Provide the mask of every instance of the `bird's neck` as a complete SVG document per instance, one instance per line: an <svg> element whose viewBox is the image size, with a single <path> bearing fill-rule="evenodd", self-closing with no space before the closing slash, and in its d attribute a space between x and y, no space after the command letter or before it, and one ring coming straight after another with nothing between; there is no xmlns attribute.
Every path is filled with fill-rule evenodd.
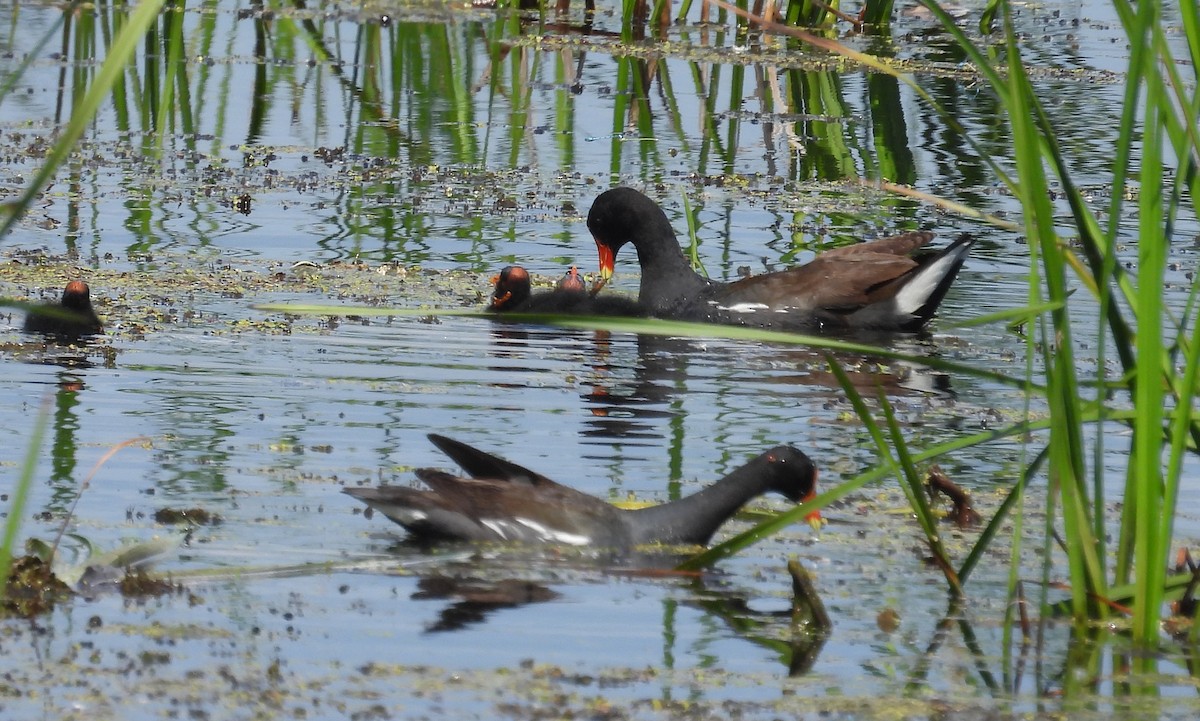
<svg viewBox="0 0 1200 721"><path fill-rule="evenodd" d="M696 273L671 234L671 243L641 244L636 246L642 274L640 283L639 300L654 314L675 311L684 303L702 298L713 285L711 281Z"/></svg>
<svg viewBox="0 0 1200 721"><path fill-rule="evenodd" d="M637 519L633 529L635 544L656 540L666 543L705 545L720 526L747 502L765 491L764 474L736 472L698 492L678 500L632 512Z"/></svg>

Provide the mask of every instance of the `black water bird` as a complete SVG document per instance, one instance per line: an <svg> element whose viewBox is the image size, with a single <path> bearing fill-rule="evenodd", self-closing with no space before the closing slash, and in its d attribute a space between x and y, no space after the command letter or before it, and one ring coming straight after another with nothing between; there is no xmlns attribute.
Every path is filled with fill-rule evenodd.
<svg viewBox="0 0 1200 721"><path fill-rule="evenodd" d="M343 489L404 528L415 538L583 545L622 549L644 544L706 544L718 528L748 501L771 490L797 503L813 497L818 471L805 453L784 444L765 452L697 493L668 503L635 510L622 509L600 499L558 483L538 473L455 440L431 433L429 439L464 469L471 477L461 477L433 469L418 469L415 473L430 490L396 486ZM820 517L813 513L810 522Z"/></svg>
<svg viewBox="0 0 1200 721"><path fill-rule="evenodd" d="M731 283L710 280L696 273L683 253L665 212L652 200L633 188L619 187L603 192L593 204L586 222L598 249L600 273L594 293L612 277L617 254L626 243L634 246L642 272L638 300L654 317L794 330L851 330L918 331L930 320L962 266L974 240L966 234L938 252L917 256L911 255L934 238L931 232L917 231L826 251L803 266L745 278Z"/></svg>
<svg viewBox="0 0 1200 721"><path fill-rule="evenodd" d="M634 300L616 294L590 295L587 291L586 283L574 266L557 282L553 290L533 293L529 274L523 266L506 266L493 280L494 288L489 310L498 313L542 313L631 317L646 316L646 311Z"/></svg>
<svg viewBox="0 0 1200 721"><path fill-rule="evenodd" d="M103 325L91 303L89 286L82 280L73 280L66 285L60 302L43 304L31 308L26 315L23 327L25 331L68 338L99 334L103 332Z"/></svg>

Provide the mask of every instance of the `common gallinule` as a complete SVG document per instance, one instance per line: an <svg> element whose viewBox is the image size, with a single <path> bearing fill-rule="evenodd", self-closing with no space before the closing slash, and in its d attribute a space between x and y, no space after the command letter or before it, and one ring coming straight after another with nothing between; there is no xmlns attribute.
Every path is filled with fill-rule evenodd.
<svg viewBox="0 0 1200 721"><path fill-rule="evenodd" d="M565 274L565 275L556 282L555 289L561 291L572 293L587 293L587 287L586 282L583 277L579 274L577 266L572 265Z"/></svg>
<svg viewBox="0 0 1200 721"><path fill-rule="evenodd" d="M616 295L591 296L587 292L586 283L574 266L557 282L554 290L532 293L529 273L522 266L507 266L493 279L494 291L488 310L495 312L554 313L581 315L646 316L646 312L638 303L628 298Z"/></svg>
<svg viewBox="0 0 1200 721"><path fill-rule="evenodd" d="M40 305L28 310L23 327L25 331L68 337L101 334L103 327L101 321L92 307L89 286L81 280L73 280L66 285L60 302Z"/></svg>
<svg viewBox="0 0 1200 721"><path fill-rule="evenodd" d="M599 250L600 274L597 290L613 275L616 255L627 242L635 246L642 272L638 301L655 317L775 328L816 329L861 329L917 331L930 320L967 256L974 239L964 235L939 252L912 258L910 254L933 239L932 232L912 232L824 252L806 265L726 283L707 279L694 272L682 252L666 214L654 201L633 188L619 187L603 192L593 204L586 222Z"/></svg>
<svg viewBox="0 0 1200 721"><path fill-rule="evenodd" d="M589 545L612 548L628 548L643 544L705 544L721 524L751 499L773 490L796 503L814 496L817 471L808 456L791 446L774 447L708 487L686 498L638 510L623 510L600 499L555 482L542 475L444 436L430 434L428 438L473 477L465 478L432 469L419 469L414 472L431 490L394 486L343 489L349 494L398 523L419 539L441 539Z"/></svg>

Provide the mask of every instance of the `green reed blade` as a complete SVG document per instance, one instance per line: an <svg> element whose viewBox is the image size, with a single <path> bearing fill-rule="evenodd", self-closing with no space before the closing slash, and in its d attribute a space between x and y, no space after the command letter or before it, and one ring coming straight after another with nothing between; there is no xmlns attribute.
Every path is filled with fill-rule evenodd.
<svg viewBox="0 0 1200 721"><path fill-rule="evenodd" d="M688 196L684 193L682 199L684 214L687 221L687 236L689 240L685 253L688 257L692 268L707 278L709 275L703 264L699 251L700 241L698 235L698 219L693 211Z"/></svg>
<svg viewBox="0 0 1200 721"><path fill-rule="evenodd" d="M73 106L70 121L50 150L43 163L26 189L14 203L13 212L6 217L0 225L0 238L6 235L43 190L74 148L78 140L90 124L98 109L132 57L135 49L153 25L161 7L161 0L143 0L133 11L117 36L98 72L78 105Z"/></svg>
<svg viewBox="0 0 1200 721"><path fill-rule="evenodd" d="M0 104L8 96L12 89L23 77L29 66L37 59L43 57L44 48L53 38L58 36L65 21L74 14L76 8L85 3L79 2L71 2L48 28L45 34L39 39L16 67L0 83Z"/></svg>
<svg viewBox="0 0 1200 721"><path fill-rule="evenodd" d="M866 0L863 9L863 22L877 34L886 34L890 28L890 22L893 10L894 0Z"/></svg>
<svg viewBox="0 0 1200 721"><path fill-rule="evenodd" d="M1130 476L1135 479L1136 507L1134 570L1135 595L1134 610L1134 638L1144 645L1157 644L1167 554L1159 532L1159 524L1171 522L1163 518L1162 433L1163 422L1162 363L1164 348L1162 333L1163 308L1162 287L1170 238L1163 236L1163 183L1161 115L1167 102L1160 82L1156 82L1158 58L1148 52L1138 54L1140 67L1131 66L1131 73L1140 74L1144 81L1145 102L1141 111L1144 125L1139 178L1138 308L1135 346L1138 359L1133 398L1138 414L1135 420ZM1159 21L1157 2L1138 3L1138 26L1147 30Z"/></svg>
<svg viewBox="0 0 1200 721"><path fill-rule="evenodd" d="M708 549L688 559L678 566L681 570L694 570L710 566L723 558L727 557L752 544L804 519L808 514L843 499L869 485L880 481L892 475L891 469L883 464L879 464L819 494L816 498L783 512L724 542ZM1049 420L1023 422L1000 429L986 431L945 442L911 455L914 463L932 461L942 456L967 448L1048 428Z"/></svg>
<svg viewBox="0 0 1200 721"><path fill-rule="evenodd" d="M30 490L33 484L38 460L49 423L51 411L51 396L47 395L43 400L32 425L26 453L18 472L18 476L11 490L2 540L0 540L0 601L4 598L7 592L9 572L16 541L25 512Z"/></svg>

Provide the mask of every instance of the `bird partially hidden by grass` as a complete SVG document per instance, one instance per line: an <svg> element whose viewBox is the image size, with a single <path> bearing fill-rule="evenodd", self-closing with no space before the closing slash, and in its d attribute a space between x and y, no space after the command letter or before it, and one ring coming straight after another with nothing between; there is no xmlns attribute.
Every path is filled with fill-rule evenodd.
<svg viewBox="0 0 1200 721"><path fill-rule="evenodd" d="M471 476L463 477L432 469L419 469L414 472L430 489L424 490L400 486L343 489L349 494L407 529L415 539L545 543L623 549L649 544L706 544L719 527L750 500L772 490L797 503L813 498L818 472L809 457L792 446L781 445L766 451L718 481L685 498L641 509L625 510L498 457L441 435L429 434L428 438ZM810 523L820 522L818 512L809 516Z"/></svg>
<svg viewBox="0 0 1200 721"><path fill-rule="evenodd" d="M37 305L28 310L23 327L24 331L65 338L73 338L101 334L103 330L103 324L92 306L89 286L83 280L73 280L66 285L60 302Z"/></svg>
<svg viewBox="0 0 1200 721"><path fill-rule="evenodd" d="M514 265L506 267L492 279L494 290L488 309L497 313L533 313L632 317L645 316L646 312L636 301L620 295L610 294L599 296L589 295L586 282L574 265L557 282L553 290L533 293L531 277L523 266Z"/></svg>

